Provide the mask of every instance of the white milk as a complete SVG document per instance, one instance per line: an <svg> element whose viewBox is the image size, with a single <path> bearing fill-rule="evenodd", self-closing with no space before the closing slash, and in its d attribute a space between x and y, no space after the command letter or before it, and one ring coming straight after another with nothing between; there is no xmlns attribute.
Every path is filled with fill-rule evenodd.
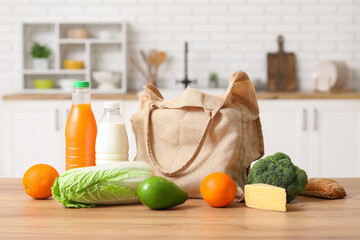
<svg viewBox="0 0 360 240"><path fill-rule="evenodd" d="M129 149L128 138L125 126L123 122L109 122L107 123L100 123L98 130L95 148L96 154L96 165L100 165L106 163L117 161L128 161L128 153Z"/></svg>

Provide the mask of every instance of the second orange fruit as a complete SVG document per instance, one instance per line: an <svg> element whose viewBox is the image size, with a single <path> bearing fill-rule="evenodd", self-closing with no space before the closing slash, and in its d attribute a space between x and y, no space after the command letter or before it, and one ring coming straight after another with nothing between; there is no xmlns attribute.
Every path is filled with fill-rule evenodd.
<svg viewBox="0 0 360 240"><path fill-rule="evenodd" d="M232 203L235 198L236 194L236 185L234 181L233 181L231 177L224 173L219 172L215 172L205 177L201 183L200 190L201 194L203 198L210 206L215 207L224 207Z"/></svg>

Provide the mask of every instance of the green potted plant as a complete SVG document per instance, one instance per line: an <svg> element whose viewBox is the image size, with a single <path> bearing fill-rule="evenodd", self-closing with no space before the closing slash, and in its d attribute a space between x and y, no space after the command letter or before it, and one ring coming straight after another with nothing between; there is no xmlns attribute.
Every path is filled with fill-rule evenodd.
<svg viewBox="0 0 360 240"><path fill-rule="evenodd" d="M50 56L51 52L51 51L48 47L44 45L40 45L39 43L35 42L32 47L31 54L33 58L33 67L34 69L38 69L45 70L49 68L49 61L48 57Z"/></svg>
<svg viewBox="0 0 360 240"><path fill-rule="evenodd" d="M214 73L210 73L209 78L209 88L217 88L218 86L218 77L217 73L213 72Z"/></svg>

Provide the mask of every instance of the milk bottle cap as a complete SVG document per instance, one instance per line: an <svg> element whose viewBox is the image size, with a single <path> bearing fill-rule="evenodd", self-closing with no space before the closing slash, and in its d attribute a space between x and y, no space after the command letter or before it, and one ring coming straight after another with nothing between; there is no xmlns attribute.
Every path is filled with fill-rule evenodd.
<svg viewBox="0 0 360 240"><path fill-rule="evenodd" d="M104 108L120 108L120 102L118 101L108 101L104 102Z"/></svg>

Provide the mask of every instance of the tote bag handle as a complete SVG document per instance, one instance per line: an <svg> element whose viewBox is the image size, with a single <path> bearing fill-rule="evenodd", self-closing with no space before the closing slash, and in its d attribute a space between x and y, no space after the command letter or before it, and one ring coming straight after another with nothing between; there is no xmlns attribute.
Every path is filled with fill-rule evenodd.
<svg viewBox="0 0 360 240"><path fill-rule="evenodd" d="M223 100L222 104L212 111L207 113L209 114L208 119L199 141L196 146L194 151L188 160L178 168L176 170L170 171L164 170L155 157L153 153L150 138L150 129L151 115L152 111L156 108L160 109L167 108L162 105L159 105L155 102L151 102L147 108L145 123L145 129L146 147L147 155L150 161L155 168L164 175L170 177L178 174L184 171L190 167L196 158L204 143L208 132L209 127L213 118L223 106L231 101L231 98L233 89L237 84L239 80L248 80L247 74L245 79L242 77L244 72L238 71L232 75L229 81L229 86L224 96L224 100Z"/></svg>
<svg viewBox="0 0 360 240"><path fill-rule="evenodd" d="M184 171L188 168L189 168L196 158L203 145L205 141L210 124L213 117L210 111L209 115L208 119L199 141L197 144L193 153L188 160L177 169L172 171L168 171L163 169L155 157L152 150L152 147L150 139L150 128L151 114L154 109L155 109L153 105L151 103L149 107L145 124L146 144L147 155L149 159L153 166L157 168L159 172L160 172L166 176L170 177L180 173Z"/></svg>

